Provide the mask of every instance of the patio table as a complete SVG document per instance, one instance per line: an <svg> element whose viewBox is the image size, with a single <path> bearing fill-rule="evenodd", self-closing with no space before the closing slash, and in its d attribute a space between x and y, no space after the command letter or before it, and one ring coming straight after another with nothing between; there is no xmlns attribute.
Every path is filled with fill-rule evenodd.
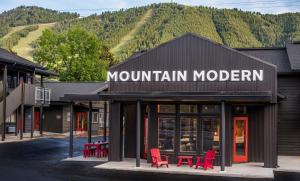
<svg viewBox="0 0 300 181"><path fill-rule="evenodd" d="M102 148L100 147L104 146L105 148L107 144L108 146L108 142L103 142L101 143L88 143L84 144L84 147L87 148L91 149L95 148L96 150L97 155L95 155L99 158L100 156L100 152L101 154Z"/></svg>
<svg viewBox="0 0 300 181"><path fill-rule="evenodd" d="M183 163L184 160L188 161L186 162L191 168L193 166L193 162L192 161L193 157L191 156L178 156L178 161L177 166L180 167Z"/></svg>

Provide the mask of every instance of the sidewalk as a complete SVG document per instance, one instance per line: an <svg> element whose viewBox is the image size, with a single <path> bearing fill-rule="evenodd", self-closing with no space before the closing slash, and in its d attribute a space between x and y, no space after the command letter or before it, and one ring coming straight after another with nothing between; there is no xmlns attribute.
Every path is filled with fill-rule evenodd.
<svg viewBox="0 0 300 181"><path fill-rule="evenodd" d="M23 138L21 141L20 136L21 135L16 136L13 134L6 134L6 136L5 141L0 141L0 144L5 143L17 142L21 142L33 140L41 138L60 138L64 138L70 135L68 134L70 133L59 133L47 132L43 132L43 136L41 137L40 132L38 131L34 131L34 134L32 139L30 133L23 133Z"/></svg>

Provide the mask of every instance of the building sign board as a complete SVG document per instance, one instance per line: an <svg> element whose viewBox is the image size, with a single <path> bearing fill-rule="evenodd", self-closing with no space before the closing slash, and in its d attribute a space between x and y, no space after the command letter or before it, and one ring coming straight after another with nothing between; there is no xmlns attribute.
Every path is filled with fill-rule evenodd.
<svg viewBox="0 0 300 181"><path fill-rule="evenodd" d="M189 82L194 81L192 82L217 81L230 81L234 82L245 81L254 82L259 81L263 81L264 77L264 71L262 70L203 70L195 70L191 71L183 70L184 71L179 70L167 71L156 70L152 71L114 71L112 72L108 71L107 76L107 81L116 82L139 82L137 81L144 82Z"/></svg>

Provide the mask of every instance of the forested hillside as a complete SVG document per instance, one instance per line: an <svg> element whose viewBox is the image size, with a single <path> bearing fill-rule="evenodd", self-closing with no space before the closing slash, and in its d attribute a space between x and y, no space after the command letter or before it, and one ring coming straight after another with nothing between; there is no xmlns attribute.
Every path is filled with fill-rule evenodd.
<svg viewBox="0 0 300 181"><path fill-rule="evenodd" d="M232 47L264 47L283 46L287 40L295 40L300 39L300 13L291 13L276 15L265 15L254 12L245 12L235 9L220 9L205 7L200 7L186 6L173 3L165 3L163 4L154 4L144 7L134 8L113 12L108 12L97 16L95 15L89 17L76 20L64 21L55 26L56 31L63 31L71 26L80 26L96 33L99 38L103 39L109 48L114 48L121 40L123 36L130 32L139 21L143 15L150 9L152 10L151 16L135 34L133 38L115 55L119 61L131 55L133 52L151 48L169 40L179 36L187 32L192 32L204 36L217 42Z"/></svg>
<svg viewBox="0 0 300 181"><path fill-rule="evenodd" d="M120 61L131 55L135 52L151 48L183 34L187 32L192 32L210 39L219 43L227 45L231 47L263 47L284 46L286 41L295 40L300 40L300 13L289 13L277 15L267 15L254 12L245 12L235 9L220 9L198 6L187 6L174 3L163 3L110 12L105 12L99 15L93 15L82 18L76 18L79 14L63 13L36 7L20 7L11 11L5 12L0 15L0 37L11 31L3 31L3 28L13 26L58 21L55 25L51 26L54 32L59 33L66 32L69 28L80 27L97 36L114 54L116 60Z"/></svg>
<svg viewBox="0 0 300 181"><path fill-rule="evenodd" d="M52 10L34 6L21 6L14 9L7 11L4 12L0 14L0 38L9 32L12 27L14 27L24 25L29 25L41 23L47 23L54 22L71 19L78 17L79 15L75 13L64 13Z"/></svg>

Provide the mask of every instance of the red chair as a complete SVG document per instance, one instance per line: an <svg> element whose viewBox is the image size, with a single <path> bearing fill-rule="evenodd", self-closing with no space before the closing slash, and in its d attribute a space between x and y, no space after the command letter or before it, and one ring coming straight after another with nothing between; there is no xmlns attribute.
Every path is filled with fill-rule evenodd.
<svg viewBox="0 0 300 181"><path fill-rule="evenodd" d="M84 158L89 157L91 156L91 152L90 151L89 146L90 145L86 144L84 146L83 154Z"/></svg>
<svg viewBox="0 0 300 181"><path fill-rule="evenodd" d="M151 152L152 164L151 166L154 167L152 166L156 166L158 168L160 166L166 165L168 169L168 156L164 155L160 155L160 150L157 148L153 148L149 151Z"/></svg>
<svg viewBox="0 0 300 181"><path fill-rule="evenodd" d="M214 150L208 150L204 158L203 162L201 162L202 158L203 157L197 157L196 165L195 169L196 169L200 166L203 167L204 170L207 170L207 168L211 168L212 170L214 168L213 163L215 159L215 156L216 154Z"/></svg>

